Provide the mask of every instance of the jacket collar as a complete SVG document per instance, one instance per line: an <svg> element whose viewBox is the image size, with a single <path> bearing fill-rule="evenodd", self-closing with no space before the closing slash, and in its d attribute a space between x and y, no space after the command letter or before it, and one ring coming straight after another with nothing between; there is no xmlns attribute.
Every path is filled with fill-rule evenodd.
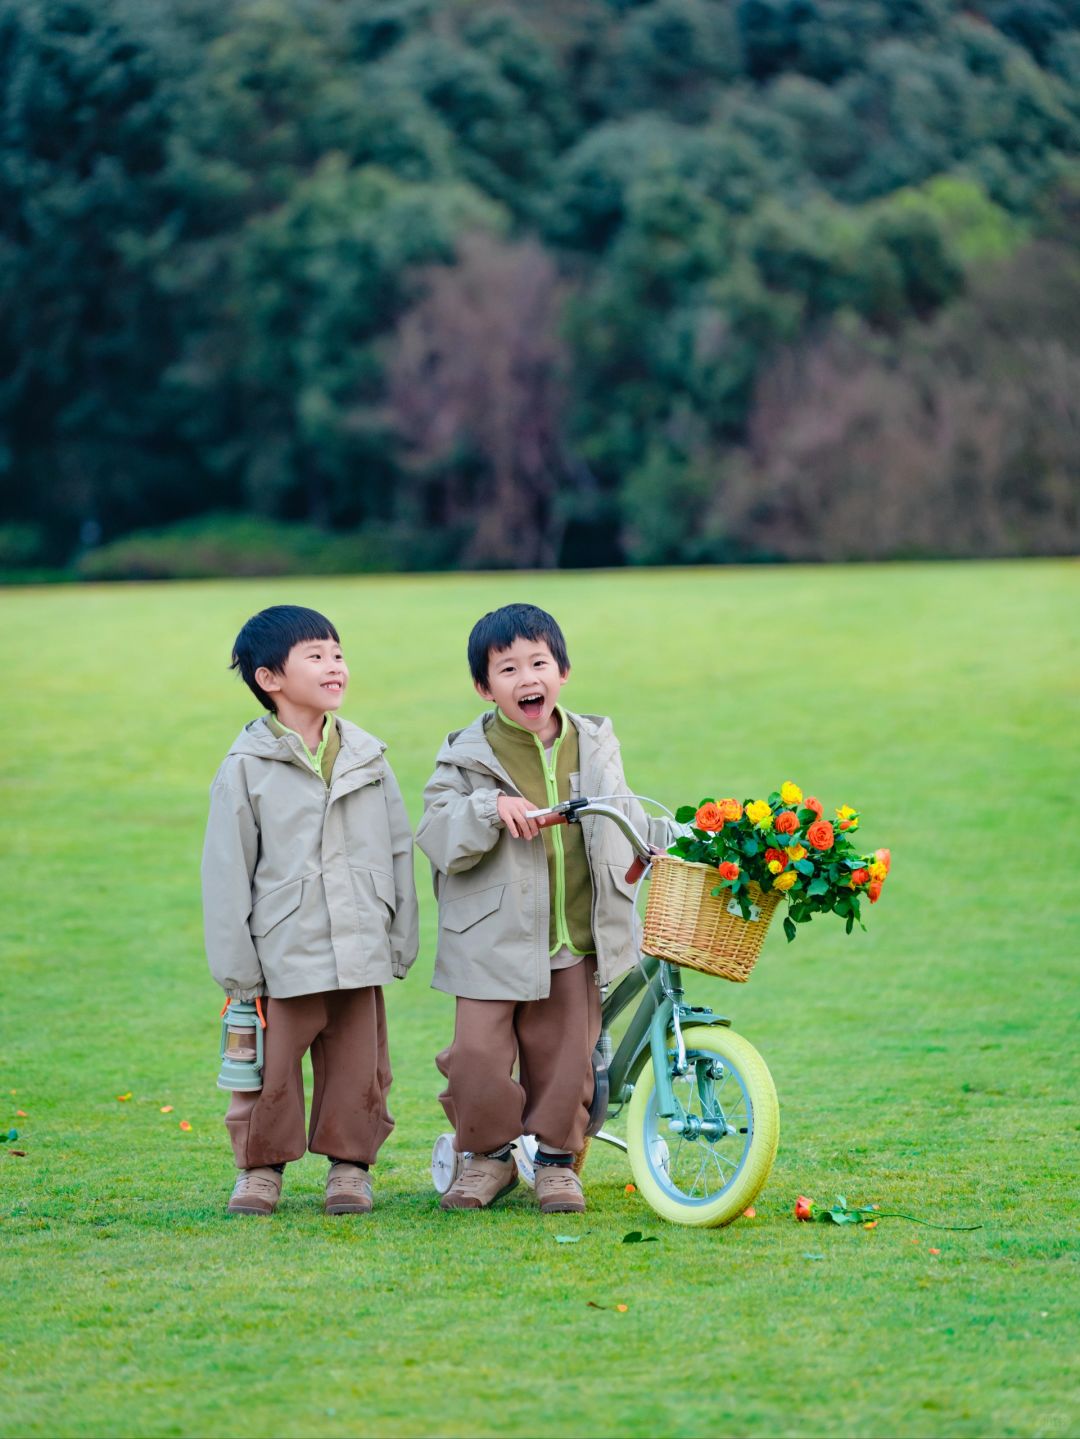
<svg viewBox="0 0 1080 1439"><path fill-rule="evenodd" d="M229 755L245 755L263 759L300 763L307 769L311 769L310 763L301 752L301 740L290 732L276 737L262 715L245 726L229 750ZM385 743L351 722L335 716L341 740L341 750L334 771L335 780L346 771L369 764L377 760L386 749Z"/></svg>
<svg viewBox="0 0 1080 1439"><path fill-rule="evenodd" d="M437 756L437 762L493 774L509 782L509 777L497 759L487 738L487 729L495 720L495 711L487 711L465 728L448 735ZM583 777L604 762L617 745L610 719L602 716L582 715L563 709L564 717L577 729L579 740L579 760Z"/></svg>

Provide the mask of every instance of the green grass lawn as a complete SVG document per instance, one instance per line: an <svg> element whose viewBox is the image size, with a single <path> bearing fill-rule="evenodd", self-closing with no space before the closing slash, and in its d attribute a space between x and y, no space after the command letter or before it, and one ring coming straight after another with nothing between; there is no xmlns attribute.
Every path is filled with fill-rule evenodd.
<svg viewBox="0 0 1080 1439"><path fill-rule="evenodd" d="M0 1123L20 1133L0 1156L0 1433L7 1435L1066 1435L1080 1432L1076 1347L1078 828L1074 821L1080 715L1078 567L1054 563L248 582L0 591L4 704L0 1038ZM749 985L695 980L695 994L728 1013L768 1059L781 1097L781 1152L753 1219L705 1232L664 1225L631 1193L623 1156L594 1144L586 1172L589 1214L541 1220L524 1188L495 1213L442 1215L427 1172L432 1140L444 1128L433 1056L451 1031L452 1002L430 990L434 907L422 867L423 951L410 979L389 994L396 1128L376 1169L377 1212L366 1220L321 1216L322 1160L290 1165L279 1215L267 1222L224 1218L233 1172L215 1077L220 1000L202 958L197 870L209 779L253 703L225 667L233 634L255 609L288 599L326 610L340 627L354 676L343 712L387 740L413 817L439 741L478 712L463 657L468 627L484 610L524 597L562 618L574 667L567 704L613 715L632 784L675 805L707 793L752 796L791 778L832 805L858 804L866 843L892 846L894 870L865 935L819 919L788 946L777 924ZM939 1233L892 1219L870 1231L795 1224L791 1208L799 1192L984 1226L973 1234ZM633 1228L660 1242L623 1246Z"/></svg>

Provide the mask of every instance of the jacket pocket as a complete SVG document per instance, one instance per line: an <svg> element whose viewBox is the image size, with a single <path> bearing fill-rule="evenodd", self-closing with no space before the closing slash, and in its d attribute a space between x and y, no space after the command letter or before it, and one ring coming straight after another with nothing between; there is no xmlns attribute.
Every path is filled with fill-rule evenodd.
<svg viewBox="0 0 1080 1439"><path fill-rule="evenodd" d="M303 888L303 880L299 879L280 886L256 901L253 905L249 922L249 929L252 936L257 938L264 936L275 926L297 909L301 900Z"/></svg>
<svg viewBox="0 0 1080 1439"><path fill-rule="evenodd" d="M442 903L440 911L440 926L454 933L461 933L498 909L502 901L505 885L500 884Z"/></svg>
<svg viewBox="0 0 1080 1439"><path fill-rule="evenodd" d="M632 861L632 856L623 863L606 863L605 866L610 875L615 888L619 893L634 902L638 891L638 885L634 883L628 883L625 877Z"/></svg>
<svg viewBox="0 0 1080 1439"><path fill-rule="evenodd" d="M382 872L371 870L371 875L375 892L379 899L386 904L392 914L396 912L397 902L396 886L393 877Z"/></svg>

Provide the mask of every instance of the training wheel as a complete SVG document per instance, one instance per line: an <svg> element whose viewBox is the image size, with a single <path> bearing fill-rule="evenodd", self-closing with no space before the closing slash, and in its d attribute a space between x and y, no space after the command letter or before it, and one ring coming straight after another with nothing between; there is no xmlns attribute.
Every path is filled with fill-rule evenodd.
<svg viewBox="0 0 1080 1439"><path fill-rule="evenodd" d="M516 1140L513 1155L521 1180L530 1188L535 1187L535 1157L537 1149L537 1140L531 1135L522 1135Z"/></svg>
<svg viewBox="0 0 1080 1439"><path fill-rule="evenodd" d="M441 1195L446 1193L463 1170L467 1155L457 1152L453 1147L454 1134L444 1133L436 1139L433 1149L431 1163L432 1180L436 1191Z"/></svg>

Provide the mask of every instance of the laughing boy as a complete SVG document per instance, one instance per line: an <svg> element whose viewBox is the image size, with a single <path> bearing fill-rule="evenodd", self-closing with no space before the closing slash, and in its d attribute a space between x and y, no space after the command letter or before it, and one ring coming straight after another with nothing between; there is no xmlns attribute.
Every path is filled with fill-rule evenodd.
<svg viewBox="0 0 1080 1439"><path fill-rule="evenodd" d="M581 824L540 830L527 812L583 795L624 796L627 790L617 742L609 719L571 713L557 703L571 670L563 634L552 616L532 605L514 604L485 615L472 629L467 654L476 691L494 707L446 739L428 787L416 842L431 861L440 917L434 986L456 996L455 1038L436 1061L448 1084L440 1100L455 1130L456 1150L470 1155L464 1171L441 1201L443 1209L484 1209L518 1183L511 1142L525 1132L537 1137L536 1194L542 1213L583 1212L582 1184L571 1166L584 1141L593 1089L591 1057L600 1031L600 990L638 961L634 891L623 876L633 855L617 828L586 818ZM627 808L641 831L649 826L641 808L631 801Z"/></svg>

